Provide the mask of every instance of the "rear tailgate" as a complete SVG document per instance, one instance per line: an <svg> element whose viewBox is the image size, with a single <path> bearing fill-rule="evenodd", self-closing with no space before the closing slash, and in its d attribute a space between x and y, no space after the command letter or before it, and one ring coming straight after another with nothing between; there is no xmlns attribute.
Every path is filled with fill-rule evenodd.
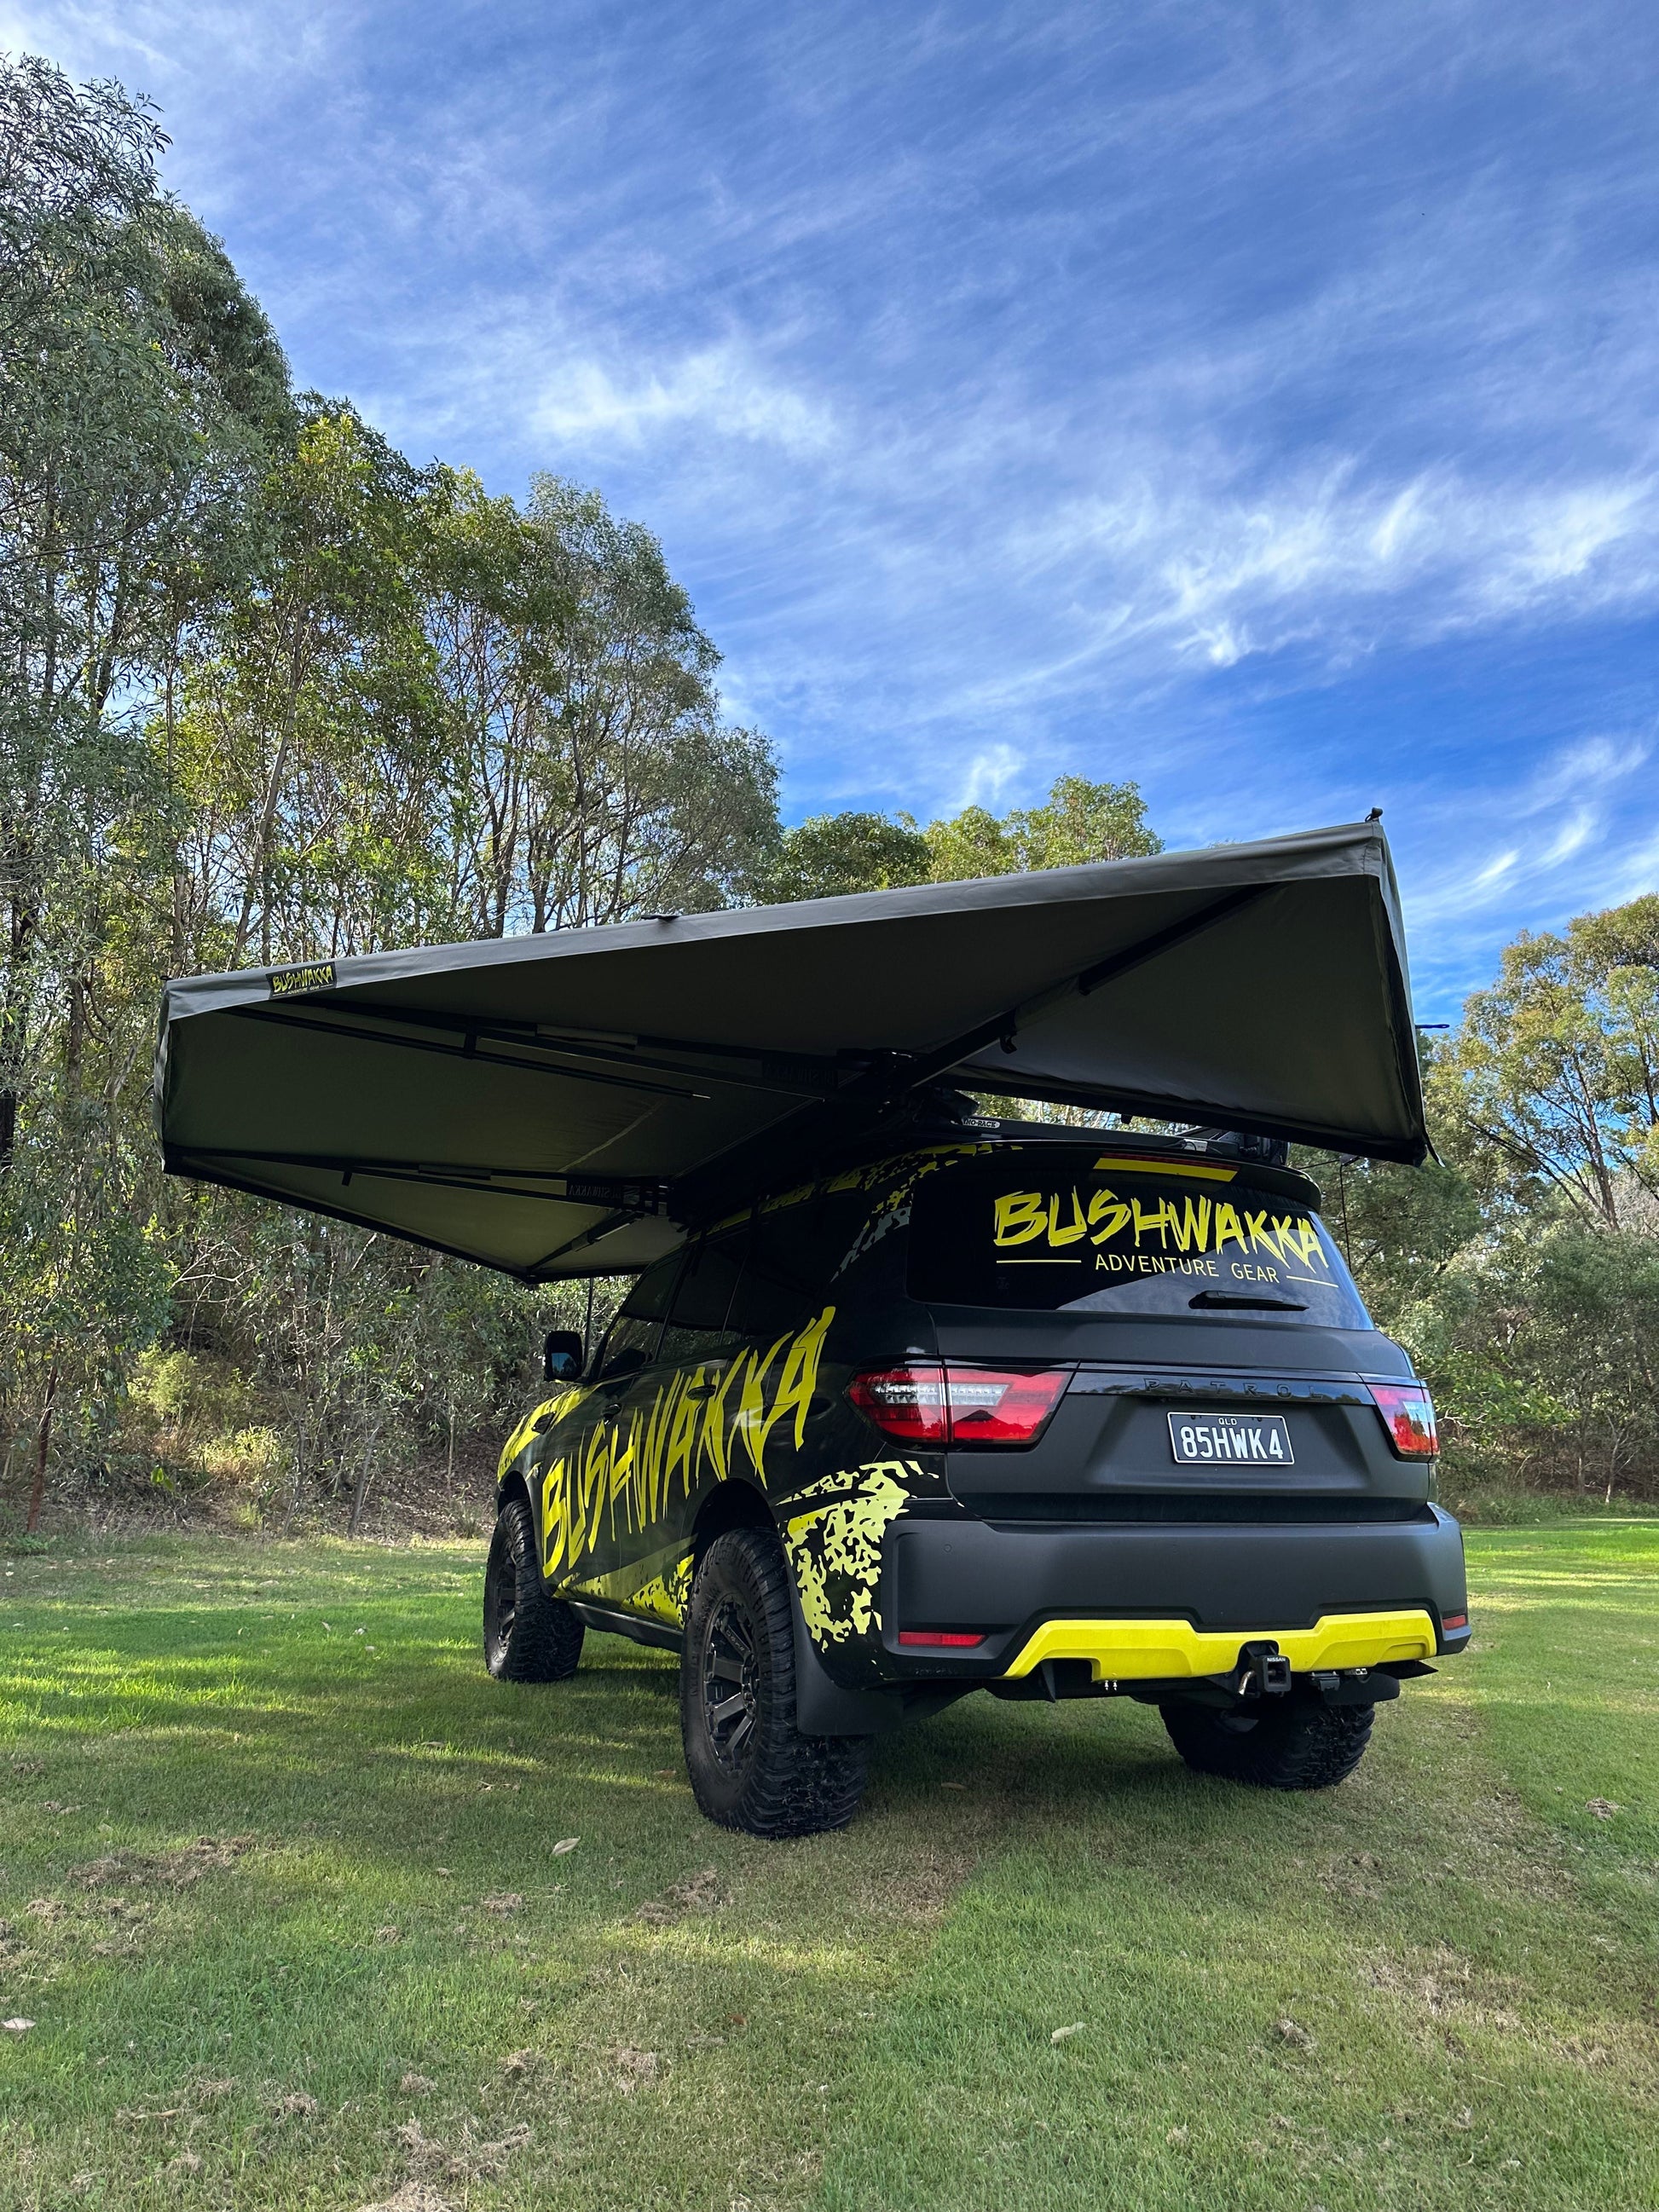
<svg viewBox="0 0 1659 2212"><path fill-rule="evenodd" d="M1395 1519L1414 1516L1431 1496L1427 1465L1397 1457L1363 1375L1299 1372L1288 1363L1273 1370L1086 1364L1078 1364L1055 1413L1036 1443L1024 1449L953 1449L946 1458L950 1488L963 1504L993 1519Z"/></svg>

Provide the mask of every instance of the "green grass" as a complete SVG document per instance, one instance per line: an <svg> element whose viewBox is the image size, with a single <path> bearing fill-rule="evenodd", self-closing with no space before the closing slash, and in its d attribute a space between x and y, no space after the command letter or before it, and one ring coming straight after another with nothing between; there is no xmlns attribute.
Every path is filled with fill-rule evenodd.
<svg viewBox="0 0 1659 2212"><path fill-rule="evenodd" d="M18 1556L0 1591L0 2011L37 2024L0 2040L0 2207L352 2211L419 2181L459 2212L501 2207L975 2212L1030 2208L1650 2208L1659 2202L1659 1526L1603 1524L1483 1533L1470 1542L1479 1650L1384 1712L1365 1766L1337 1793L1284 1800L1197 1780L1174 1761L1155 1715L1118 1702L1042 1710L975 1700L879 1746L866 1815L846 1835L772 1847L713 1830L696 1816L680 1769L672 1668L654 1654L594 1638L575 1684L529 1691L489 1684L477 1660L478 1547L400 1551L178 1539L81 1555Z"/></svg>

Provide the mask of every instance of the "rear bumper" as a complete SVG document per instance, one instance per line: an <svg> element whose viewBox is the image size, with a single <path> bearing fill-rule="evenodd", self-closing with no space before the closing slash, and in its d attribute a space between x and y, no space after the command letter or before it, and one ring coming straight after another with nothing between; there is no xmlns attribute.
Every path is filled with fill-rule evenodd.
<svg viewBox="0 0 1659 2212"><path fill-rule="evenodd" d="M1443 1618L1468 1615L1462 1534L1452 1516L1431 1507L1421 1522L1352 1525L1094 1525L1033 1528L969 1520L898 1520L889 1532L882 1567L880 1674L889 1681L1018 1678L1048 1657L1086 1658L1096 1680L1202 1677L1231 1670L1243 1641L1273 1638L1298 1673L1451 1655L1468 1643L1468 1629L1446 1633ZM901 1631L982 1632L972 1653L900 1646Z"/></svg>
<svg viewBox="0 0 1659 2212"><path fill-rule="evenodd" d="M1006 1679L1022 1679L1048 1660L1076 1660L1087 1664L1095 1682L1196 1679L1231 1673L1239 1662L1241 1638L1237 1631L1200 1631L1185 1620L1093 1619L1048 1619L1034 1631L1004 1671ZM1437 1653L1437 1626L1425 1611L1421 1608L1324 1615L1310 1628L1263 1624L1259 1640L1273 1642L1297 1674L1375 1667L1388 1663L1428 1660Z"/></svg>

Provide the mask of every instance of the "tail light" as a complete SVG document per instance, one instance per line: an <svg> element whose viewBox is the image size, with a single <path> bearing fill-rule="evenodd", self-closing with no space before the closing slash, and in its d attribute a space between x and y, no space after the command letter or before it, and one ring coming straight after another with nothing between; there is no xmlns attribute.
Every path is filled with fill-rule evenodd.
<svg viewBox="0 0 1659 2212"><path fill-rule="evenodd" d="M889 1436L898 1441L940 1447L1017 1446L1030 1444L1040 1435L1067 1386L1068 1370L1029 1373L975 1367L913 1363L860 1373L848 1389L852 1402Z"/></svg>
<svg viewBox="0 0 1659 2212"><path fill-rule="evenodd" d="M851 1383L848 1393L853 1403L889 1436L899 1441L943 1447L951 1440L944 1370L937 1366L905 1366L862 1372Z"/></svg>
<svg viewBox="0 0 1659 2212"><path fill-rule="evenodd" d="M1428 1390L1420 1383L1394 1384L1373 1383L1367 1387L1383 1421L1396 1455L1409 1458L1429 1458L1437 1455L1437 1438L1434 1411Z"/></svg>
<svg viewBox="0 0 1659 2212"><path fill-rule="evenodd" d="M965 1649L976 1647L986 1641L986 1632L960 1632L900 1631L897 1640L901 1647Z"/></svg>

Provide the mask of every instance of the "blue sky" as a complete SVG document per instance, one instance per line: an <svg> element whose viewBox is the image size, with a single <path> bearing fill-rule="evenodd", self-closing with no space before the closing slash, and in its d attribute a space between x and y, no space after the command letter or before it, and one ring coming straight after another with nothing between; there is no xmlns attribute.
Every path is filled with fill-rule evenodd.
<svg viewBox="0 0 1659 2212"><path fill-rule="evenodd" d="M728 709L778 743L789 817L826 808L1030 803L1060 771L1139 779L1169 844L1201 843L1355 817L1383 805L1407 896L1419 1014L1443 1019L1510 935L1659 885L1659 424L1656 421L1659 19L1627 5L1305 4L983 5L611 4L0 0L0 40L152 93L174 138L168 179L217 232L276 320L301 381L349 395L417 460L440 454L516 493L539 467L587 482L658 532L724 659Z"/></svg>

